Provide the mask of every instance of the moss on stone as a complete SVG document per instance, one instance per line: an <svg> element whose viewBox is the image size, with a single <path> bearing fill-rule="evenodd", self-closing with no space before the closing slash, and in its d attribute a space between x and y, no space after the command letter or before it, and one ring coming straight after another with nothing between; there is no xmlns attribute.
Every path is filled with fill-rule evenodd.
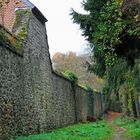
<svg viewBox="0 0 140 140"><path fill-rule="evenodd" d="M23 50L22 43L15 35L7 31L4 27L0 26L0 44L1 44L7 47L17 53L22 55L23 54Z"/></svg>
<svg viewBox="0 0 140 140"><path fill-rule="evenodd" d="M19 38L23 41L26 37L27 33L27 30L28 26L31 13L31 9L20 9L22 10L17 10L16 13L16 17L15 22L13 27L13 31L18 37Z"/></svg>
<svg viewBox="0 0 140 140"><path fill-rule="evenodd" d="M23 54L23 43L27 35L27 30L28 26L31 13L31 9L23 9L21 10L17 10L16 13L16 17L14 25L12 31L14 33L11 33L4 28L5 27L0 26L0 44L4 44L2 45L6 46L14 51L19 54Z"/></svg>

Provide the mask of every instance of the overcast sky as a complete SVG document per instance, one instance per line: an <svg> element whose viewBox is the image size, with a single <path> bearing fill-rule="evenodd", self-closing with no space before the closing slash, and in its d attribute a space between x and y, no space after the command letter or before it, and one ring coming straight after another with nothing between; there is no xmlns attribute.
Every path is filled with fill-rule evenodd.
<svg viewBox="0 0 140 140"><path fill-rule="evenodd" d="M85 51L85 49L87 46L87 45L84 39L81 35L81 31L79 30L79 26L73 23L71 19L70 13L70 9L73 8L77 11L81 13L83 13L83 9L81 7L81 2L84 0L29 0L35 5L36 5L48 20L47 24L46 25L49 44L51 56L56 52L61 52L65 53L69 51L73 51L78 53L79 54Z"/></svg>

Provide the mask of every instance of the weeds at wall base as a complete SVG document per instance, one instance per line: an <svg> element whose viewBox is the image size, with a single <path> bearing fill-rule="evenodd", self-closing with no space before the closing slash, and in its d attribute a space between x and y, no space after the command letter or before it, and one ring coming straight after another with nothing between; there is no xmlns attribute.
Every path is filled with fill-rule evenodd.
<svg viewBox="0 0 140 140"><path fill-rule="evenodd" d="M125 117L121 118L123 117L120 117L116 119L114 123L114 124L126 129L126 130L123 134L123 136L127 138L131 138L135 140L140 140L140 120L135 118Z"/></svg>

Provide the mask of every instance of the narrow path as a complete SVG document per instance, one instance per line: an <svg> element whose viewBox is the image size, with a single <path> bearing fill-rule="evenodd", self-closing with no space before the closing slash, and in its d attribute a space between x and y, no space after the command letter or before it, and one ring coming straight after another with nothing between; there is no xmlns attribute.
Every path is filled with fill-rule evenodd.
<svg viewBox="0 0 140 140"><path fill-rule="evenodd" d="M115 133L112 139L113 140L129 140L131 139L126 139L122 138L122 134L125 130L126 132L126 129L120 127L113 124L114 120L122 114L120 113L112 112L108 112L108 117L107 117L109 124L113 127L111 128L115 129Z"/></svg>
<svg viewBox="0 0 140 140"><path fill-rule="evenodd" d="M116 127L115 130L115 134L113 138L111 139L114 140L129 140L127 139L122 138L122 133L127 130L123 129L125 128Z"/></svg>

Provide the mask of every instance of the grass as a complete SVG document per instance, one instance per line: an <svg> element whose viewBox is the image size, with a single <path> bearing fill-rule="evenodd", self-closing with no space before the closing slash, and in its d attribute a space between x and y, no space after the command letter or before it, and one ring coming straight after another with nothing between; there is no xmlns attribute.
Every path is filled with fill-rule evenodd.
<svg viewBox="0 0 140 140"><path fill-rule="evenodd" d="M127 130L124 134L125 137L129 137L130 139L130 137L135 140L140 140L140 120L132 119L127 117L125 118L117 118L114 123L119 126L127 129Z"/></svg>
<svg viewBox="0 0 140 140"><path fill-rule="evenodd" d="M40 134L36 135L31 135L27 137L19 137L15 139L18 140L107 140L112 137L113 133L113 131L109 125L108 126L107 122L101 121L99 122L93 123L79 124L73 125L63 128L58 129L53 131L49 133Z"/></svg>

